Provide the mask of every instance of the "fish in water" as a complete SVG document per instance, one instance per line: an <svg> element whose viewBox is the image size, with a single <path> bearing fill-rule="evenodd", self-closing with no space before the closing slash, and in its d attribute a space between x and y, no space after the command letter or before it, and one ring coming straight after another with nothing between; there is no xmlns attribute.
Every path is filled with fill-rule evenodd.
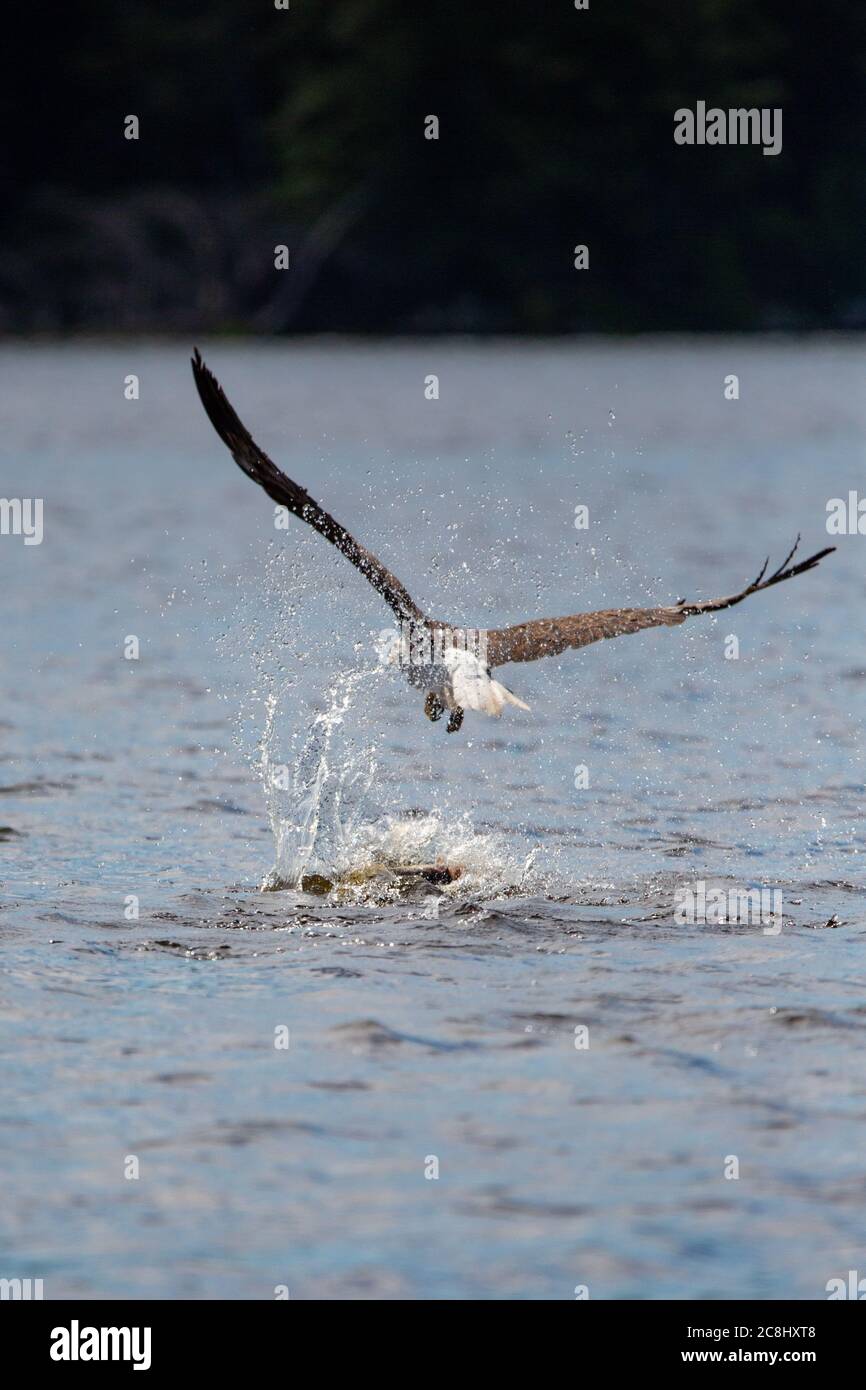
<svg viewBox="0 0 866 1390"><path fill-rule="evenodd" d="M371 861L358 868L352 869L330 878L322 874L304 874L300 880L299 886L303 892L315 895L323 895L370 886L393 887L398 893L405 894L424 885L442 887L462 877L463 869L460 865L443 863L429 864L402 865L384 861ZM289 885L277 881L271 888L278 890Z"/></svg>

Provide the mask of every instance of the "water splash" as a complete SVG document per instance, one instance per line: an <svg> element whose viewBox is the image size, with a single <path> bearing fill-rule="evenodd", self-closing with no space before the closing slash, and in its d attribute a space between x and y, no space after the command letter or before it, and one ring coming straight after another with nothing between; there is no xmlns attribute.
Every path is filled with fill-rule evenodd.
<svg viewBox="0 0 866 1390"><path fill-rule="evenodd" d="M500 832L476 830L465 808L456 814L441 808L387 811L378 804L378 765L373 744L355 743L351 713L360 693L367 699L370 685L382 672L359 669L341 672L333 684L327 708L315 715L292 767L277 760L280 693L273 689L266 698L266 721L260 744L259 771L264 787L275 846L275 864L260 886L267 892L288 889L329 892L341 900L383 902L430 889L406 871L434 866L456 870L454 880L436 885L439 895L464 900L527 891L534 876L535 850L521 851Z"/></svg>
<svg viewBox="0 0 866 1390"><path fill-rule="evenodd" d="M467 810L454 817L433 808L425 813L416 811L382 815L378 820L358 823L352 848L354 872L334 886L338 897L369 901L391 901L406 895L407 887L423 895L431 891L421 883L398 877L396 871L418 866L443 866L459 871L452 881L437 885L439 897L466 900L527 891L537 852L519 853L501 832L476 830Z"/></svg>
<svg viewBox="0 0 866 1390"><path fill-rule="evenodd" d="M358 820L364 810L366 796L375 779L377 767L373 746L338 748L335 741L361 686L373 677L369 670L359 669L338 674L330 692L329 706L314 717L302 749L291 769L274 758L279 694L272 690L266 698L266 721L261 743L260 772L265 790L276 855L274 868L261 885L267 889L299 886L304 875L343 873L353 864Z"/></svg>

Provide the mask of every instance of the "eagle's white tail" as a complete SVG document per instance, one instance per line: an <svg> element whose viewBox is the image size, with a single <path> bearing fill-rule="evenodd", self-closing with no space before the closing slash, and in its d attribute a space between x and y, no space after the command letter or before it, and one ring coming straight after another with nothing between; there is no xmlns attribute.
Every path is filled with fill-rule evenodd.
<svg viewBox="0 0 866 1390"><path fill-rule="evenodd" d="M498 681L491 678L489 682L487 701L482 707L485 712L496 717L500 716L506 703L507 703L529 712L530 707Z"/></svg>
<svg viewBox="0 0 866 1390"><path fill-rule="evenodd" d="M528 706L498 681L491 678L485 665L473 654L455 649L445 653L445 663L450 673L450 695L454 704L460 707L480 711L499 718L505 705L510 704L528 711Z"/></svg>

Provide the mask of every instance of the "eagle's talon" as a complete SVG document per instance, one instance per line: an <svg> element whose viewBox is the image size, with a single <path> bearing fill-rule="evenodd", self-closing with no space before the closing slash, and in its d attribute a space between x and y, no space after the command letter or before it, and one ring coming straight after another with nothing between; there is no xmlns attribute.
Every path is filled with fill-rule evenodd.
<svg viewBox="0 0 866 1390"><path fill-rule="evenodd" d="M447 726L447 733L453 733L459 731L463 721L464 713L463 709L458 707L452 710L449 719Z"/></svg>
<svg viewBox="0 0 866 1390"><path fill-rule="evenodd" d="M438 721L444 713L445 707L434 692L429 692L426 697L424 708L426 716L433 722Z"/></svg>

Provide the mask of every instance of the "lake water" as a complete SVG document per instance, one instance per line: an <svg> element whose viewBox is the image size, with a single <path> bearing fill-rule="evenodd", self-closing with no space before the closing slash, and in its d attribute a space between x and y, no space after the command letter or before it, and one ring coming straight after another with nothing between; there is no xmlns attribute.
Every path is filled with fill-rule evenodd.
<svg viewBox="0 0 866 1390"><path fill-rule="evenodd" d="M820 568L733 610L502 672L533 712L508 709L499 723L469 713L458 736L423 718L423 697L377 663L376 640L392 615L344 560L298 522L275 530L272 504L238 471L202 413L181 345L111 343L0 347L0 494L45 499L43 544L0 536L4 615L0 687L0 1003L5 1059L0 1103L2 1276L43 1278L46 1297L294 1298L571 1299L580 1285L594 1298L823 1298L828 1279L866 1266L865 538L845 535ZM478 627L587 609L733 593L802 535L804 554L827 545L826 503L864 485L864 350L857 339L553 344L200 344L236 407L264 447L394 569L426 611ZM778 890L781 909L771 923L678 923L676 892L697 885ZM261 883L346 875L369 861L461 863L457 882L400 893L388 875L320 896ZM127 375L140 377L140 400L123 399ZM739 375L739 400L723 395L728 374Z"/></svg>

